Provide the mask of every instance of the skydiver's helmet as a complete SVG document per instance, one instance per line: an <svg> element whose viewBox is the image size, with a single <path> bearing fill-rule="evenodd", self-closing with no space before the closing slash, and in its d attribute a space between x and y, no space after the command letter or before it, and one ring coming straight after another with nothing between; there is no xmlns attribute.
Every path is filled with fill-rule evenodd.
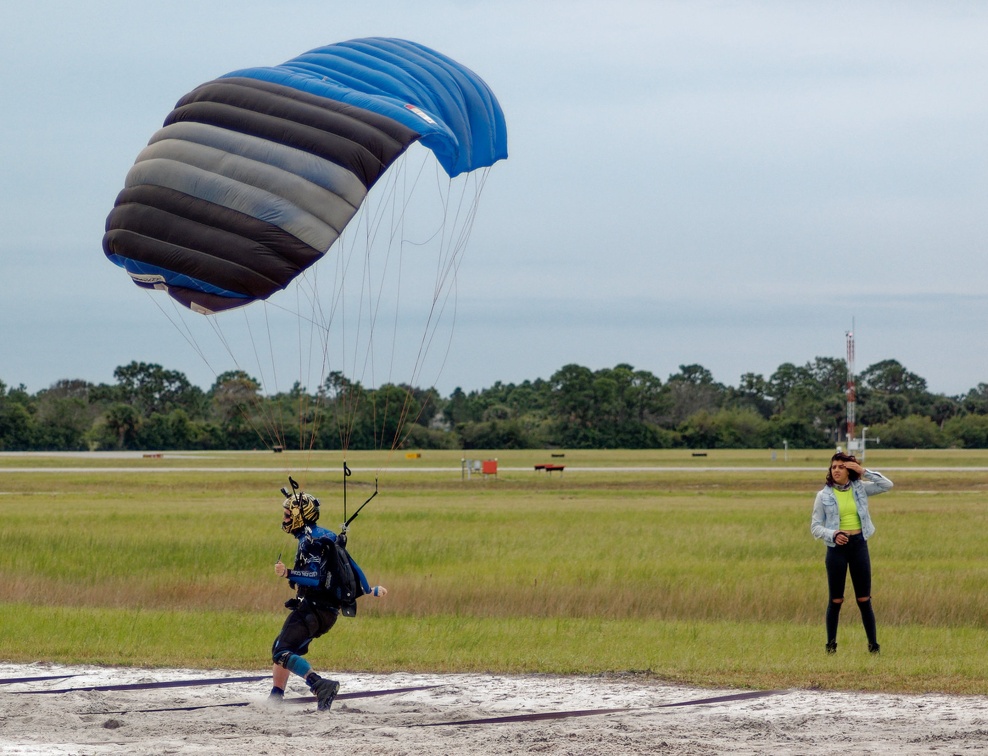
<svg viewBox="0 0 988 756"><path fill-rule="evenodd" d="M308 494L300 492L297 497L291 496L283 503L284 513L282 528L287 534L296 535L307 525L311 525L317 522L319 515L319 501L314 497Z"/></svg>

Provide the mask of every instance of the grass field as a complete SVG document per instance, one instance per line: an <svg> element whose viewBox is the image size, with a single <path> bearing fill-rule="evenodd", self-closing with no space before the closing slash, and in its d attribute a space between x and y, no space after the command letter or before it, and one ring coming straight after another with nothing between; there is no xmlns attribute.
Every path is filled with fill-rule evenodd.
<svg viewBox="0 0 988 756"><path fill-rule="evenodd" d="M813 495L821 486L830 452L714 451L701 458L688 451L564 452L472 452L473 459L499 458L498 477L463 476L459 452L424 452L420 458L352 453L348 508L352 514L380 478L380 493L351 527L351 550L372 581L390 588L386 600L362 599L356 620L341 619L330 635L314 643L310 658L318 669L386 670L590 673L632 672L691 684L988 693L988 564L983 555L987 522L988 452L869 450L867 464L886 473L897 486L871 503L878 532L870 544L882 656L871 658L853 602L843 612L838 656L824 655L823 614L827 601L823 546L808 534ZM154 666L257 668L270 664L268 650L284 616L287 587L270 568L280 553L288 561L294 541L280 531L280 488L290 472L323 502L322 524L336 530L343 518L340 454L254 453L135 455L0 455L0 659ZM565 464L564 473L535 472L535 463Z"/></svg>

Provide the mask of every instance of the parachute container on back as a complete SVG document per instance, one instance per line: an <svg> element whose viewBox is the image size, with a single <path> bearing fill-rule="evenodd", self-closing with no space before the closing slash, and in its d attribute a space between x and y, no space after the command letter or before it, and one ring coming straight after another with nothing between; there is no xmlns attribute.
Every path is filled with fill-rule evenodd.
<svg viewBox="0 0 988 756"><path fill-rule="evenodd" d="M369 38L319 48L278 66L237 71L202 85L181 99L135 162L107 220L103 244L106 257L126 270L137 285L164 290L191 309L208 313L241 306L279 291L330 249L377 180L414 141L429 148L450 177L490 165L507 156L504 116L493 93L475 73L429 48L404 40Z"/></svg>

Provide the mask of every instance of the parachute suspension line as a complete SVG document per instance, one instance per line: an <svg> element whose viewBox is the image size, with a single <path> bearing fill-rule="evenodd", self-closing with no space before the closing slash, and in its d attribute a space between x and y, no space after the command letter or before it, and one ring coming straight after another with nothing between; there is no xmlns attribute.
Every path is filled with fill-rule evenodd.
<svg viewBox="0 0 988 756"><path fill-rule="evenodd" d="M374 334L381 304L384 274L379 279L382 283L376 292L373 286L376 272L372 267L370 251L376 244L390 210L390 231L383 269L391 267L395 243L398 243L398 261L399 299L404 267L403 258L404 246L423 246L439 237L440 248L428 317L419 342L418 353L404 392L402 406L388 446L392 452L407 441L412 428L409 418L412 412L414 396L412 390L421 377L425 356L430 350L437 335L439 324L448 308L455 326L457 273L477 212L480 196L489 168L475 172L463 183L455 205L451 199L453 182L447 178L445 191L437 168L437 185L442 201L442 219L433 233L423 240L415 241L408 239L405 232L406 211L414 191L408 189L410 171L405 169L405 157L392 168L384 197L388 200L375 205L373 211L365 204L365 216L358 225L364 239L364 274L358 311L366 310L370 332L362 362L359 358L361 337L356 338L353 347L354 377L373 375L375 370ZM384 392L383 407L376 400L370 407L375 446L385 443L393 391ZM356 386L350 383L346 408L346 440L342 444L347 448L362 397ZM387 379L392 382L399 325L397 307L392 329L391 359ZM452 343L452 327L439 366L440 375L448 359ZM420 183L426 166L423 161L411 185L412 189ZM355 254L351 245L342 264L348 269ZM423 403L412 422L416 421L428 407ZM398 181L404 181L405 191L397 192ZM448 223L451 215L455 219L452 228Z"/></svg>
<svg viewBox="0 0 988 756"><path fill-rule="evenodd" d="M314 342L318 342L319 366L317 374L318 383L315 393L315 405L311 408L313 417L312 426L309 442L309 453L314 450L322 426L322 414L327 377L329 327L323 310L318 288L318 277L314 276L310 282L306 271L301 278L299 286L296 290L299 298L301 297L301 280L310 283L309 301L311 316L309 320L309 344L310 350L309 367L309 375L312 376L312 361L311 356ZM299 395L308 402L310 395L307 391ZM303 324L300 318L299 324L300 332ZM296 307L301 310L300 304Z"/></svg>
<svg viewBox="0 0 988 756"><path fill-rule="evenodd" d="M386 205L389 210L389 231L387 239L387 252L384 268L390 267L397 240L398 253L396 267L396 298L392 324L391 345L390 356L386 370L388 384L394 385L395 356L397 351L399 316L401 309L402 283L404 266L403 251L403 241L405 237L405 219L412 192L417 185L424 169L424 162L420 164L419 171L409 187L409 171L405 170L407 160L401 159L401 171L396 173L391 195L391 201ZM392 392L388 391L385 396L381 424L381 448L384 448L387 420L390 416ZM398 445L406 413L399 410L395 431L389 443L389 451L393 451ZM376 323L383 292L378 289L372 322ZM406 407L412 387L410 382L405 390L402 405ZM380 288L383 289L384 276L382 275ZM399 181L402 191L398 192Z"/></svg>
<svg viewBox="0 0 988 756"><path fill-rule="evenodd" d="M261 354L258 353L257 345L251 336L262 386L270 398L281 393L277 371L277 353L272 334L269 308L262 302L262 310L264 317L264 326L267 343L267 357L270 361L270 368L272 380L269 389L269 383L265 377ZM287 442L286 429L283 424L277 407L268 401L262 404L266 411L262 417L269 430L269 434L276 444L287 449ZM244 310L244 317L249 329L249 322L248 313Z"/></svg>
<svg viewBox="0 0 988 756"><path fill-rule="evenodd" d="M317 376L320 384L316 392L318 397L324 379L327 350L325 339L322 335L322 329L317 327L317 315L320 311L316 281L312 282L313 289L308 299L309 318L297 317L298 361L298 385L296 413L299 436L299 449L310 454L314 449L319 429L319 413L314 411L309 392L301 389L307 388L308 379L313 377L315 342L320 344ZM295 287L296 311L302 313L303 292L300 284ZM301 280L309 281L307 277Z"/></svg>
<svg viewBox="0 0 988 756"><path fill-rule="evenodd" d="M391 205L391 227L388 242L388 261L397 246L397 279L398 301L392 322L391 345L391 358L388 365L388 382L394 384L395 357L397 352L402 281L405 268L405 246L425 246L442 235L444 223L440 222L436 230L420 241L409 241L406 222L410 204L417 188L421 184L429 161L422 160L413 179L409 178L409 170L401 171L402 191L393 198ZM427 322L419 346L419 354L406 381L400 406L397 410L397 419L389 443L389 449L392 453L406 442L411 433L410 415L414 397L413 392L419 379L422 359L422 343L428 328ZM381 427L383 445L387 420L391 413L390 404L393 392L386 394ZM423 405L412 422L420 417L424 407Z"/></svg>
<svg viewBox="0 0 988 756"><path fill-rule="evenodd" d="M260 418L260 423L266 434L266 439L261 438L270 449L279 444L284 448L286 440L283 431L275 415L275 409L270 402L264 402L255 395L254 404ZM254 356L254 360L260 379L262 390L269 384L265 376L265 368L258 347L258 339L255 335L247 310L241 309L246 330L250 338L250 342ZM272 371L275 358L275 352L270 340L270 325L267 326L269 352L272 363ZM272 376L274 392L276 395L278 391L276 372ZM262 306L265 324L268 324L268 313L267 308ZM231 356L236 364L236 357L231 351Z"/></svg>
<svg viewBox="0 0 988 756"><path fill-rule="evenodd" d="M312 361L311 357L314 346L318 344L318 369L316 373L318 383L315 393L314 406L308 407L312 414L312 421L308 447L310 453L314 450L321 430L322 422L321 406L326 378L328 357L328 328L322 328L316 327L316 315L322 316L320 301L318 295L318 281L314 283L313 295L311 305L313 317L309 335L310 375L312 375L311 365ZM308 404L312 395L308 392L303 392L299 395Z"/></svg>
<svg viewBox="0 0 988 756"><path fill-rule="evenodd" d="M342 353L346 355L349 332L346 326L347 316L347 288L345 284L350 267L353 249L350 239L351 235L345 229L337 243L337 268L336 285L333 291L333 315L339 312L340 326L338 330ZM340 380L340 390L337 400L336 422L341 448L345 456L350 447L356 415L357 388L346 376L346 364L345 359L339 370ZM357 223L362 222L362 218L358 216Z"/></svg>
<svg viewBox="0 0 988 756"><path fill-rule="evenodd" d="M397 218L392 220L392 233L389 243L389 255L397 236L398 252L398 295L400 301L402 273L404 269L404 242L406 238L406 213L412 190L408 189L406 177L405 191L403 195L406 199ZM390 441L390 452L394 452L410 434L411 430L405 431L406 423L411 403L411 394L415 387L415 376L417 371L413 368L403 395L402 405L399 410L394 434ZM394 360L398 338L398 310L396 306L393 323L391 339L392 343L391 358L388 369L389 377L389 383L394 370ZM413 183L412 191L417 186L426 166L423 161Z"/></svg>
<svg viewBox="0 0 988 756"><path fill-rule="evenodd" d="M443 210L442 220L431 234L419 241L408 240L405 230L405 212L411 197L411 191L405 191L406 201L392 232L392 241L397 235L399 248L399 276L403 267L405 246L425 246L439 238L440 253L436 256L436 277L434 283L429 315L419 341L418 352L410 374L399 413L396 431L391 441L391 453L403 445L410 435L412 423L419 419L426 406L420 406L416 417L409 422L413 397L412 392L419 381L425 354L431 339L429 332L437 296L442 287L442 271L444 267L446 222L448 218L447 204L449 199L444 194L439 179L438 165L436 171L438 193ZM396 309L392 335L392 369L398 330L398 314ZM426 166L424 161L414 182L414 186L419 185ZM447 192L451 186L451 180L447 185Z"/></svg>
<svg viewBox="0 0 988 756"><path fill-rule="evenodd" d="M401 180L407 182L406 160L400 158L375 189L375 201L365 203L354 227L343 234L340 239L342 279L346 279L350 268L361 249L361 273L358 299L353 305L357 314L356 330L352 340L352 369L358 384L350 383L344 407L344 418L340 423L341 445L345 448L349 447L362 398L359 382L370 374L371 384L375 383L375 337L381 305L384 299L383 291L391 261L396 225L393 218L402 214L406 200L399 203L397 189ZM379 255L374 252L383 236L382 231L390 217L389 230L386 237L387 249L380 264L380 274L373 263ZM375 446L383 442L383 426L378 425L378 409L376 401L371 407ZM348 288L339 282L336 291L344 313L348 311L345 301L341 301ZM350 338L350 331L345 325L342 329L344 339ZM392 366L395 349L392 343ZM344 343L344 354L349 350ZM379 427L382 437L378 439Z"/></svg>
<svg viewBox="0 0 988 756"><path fill-rule="evenodd" d="M152 292L148 289L147 294L158 309L190 346L218 381L220 376L189 324L187 317L203 317L216 338L240 371L246 373L242 368L228 339L222 329L217 315L209 315L205 316L193 315L169 298L172 308L170 313L161 303L161 297L152 296ZM236 411L257 436L260 442L266 446L271 446L270 433L266 436L262 428L259 428L255 420L255 414L263 414L263 405L255 394L251 394L251 402L242 401L241 396L235 405ZM253 415L249 410L254 409Z"/></svg>
<svg viewBox="0 0 988 756"><path fill-rule="evenodd" d="M472 177L474 189L472 198L467 207L466 216L461 225L459 216L467 193L465 188L461 195L456 220L453 227L456 236L452 241L452 253L449 258L449 265L444 275L451 276L451 283L447 285L445 279L437 291L437 300L443 290L442 303L437 320L441 319L447 305L452 299L452 319L455 327L456 313L457 272L470 237L479 207L481 193L489 172L489 168L479 171L480 175ZM452 327L440 366L440 372L445 367L452 343ZM427 350L431 348L432 340L436 334L435 326L430 334Z"/></svg>
<svg viewBox="0 0 988 756"><path fill-rule="evenodd" d="M325 254L332 254L336 264L331 268L327 265L322 272L327 275L329 270L335 270L336 283L328 302L320 294L319 269L310 269L302 272L294 281L296 296L295 310L280 307L284 312L295 317L298 323L299 363L300 384L306 383L302 379L307 374L311 378L318 362L318 382L315 408L308 404L309 396L304 395L305 407L314 411L308 445L310 452L316 445L322 420L323 403L332 377L338 395L332 398L341 446L345 450L349 447L348 435L344 431L344 425L353 425L340 417L346 414L345 406L341 411L340 396L350 393L345 390L346 380L336 381L329 365L330 343L332 335L338 331L341 339L346 339L346 288L342 283L346 278L350 263L346 237L341 233L338 243ZM303 425L302 418L308 414L306 410L299 409L300 436ZM338 317L342 321L338 329L333 326ZM308 328L307 349L303 344L306 340L305 328Z"/></svg>
<svg viewBox="0 0 988 756"><path fill-rule="evenodd" d="M442 178L437 170L437 184L440 195L444 200L443 222L437 232L443 236L440 245L441 253L437 258L436 280L429 314L419 347L413 371L413 383L418 382L426 354L430 351L437 334L439 325L449 305L452 309L452 319L455 326L456 304L456 283L457 273L475 221L483 186L489 173L489 167L468 178L459 194L452 225L449 221L453 181L446 180L445 192L442 185ZM408 427L408 432L395 440L392 450L404 443L410 434L412 425L426 409L425 403L419 407L418 416L409 422L408 417L411 411L411 392L407 391L399 427ZM439 368L440 375L446 363L451 349L453 329L451 327ZM473 183L472 199L466 199L470 194L468 183ZM452 235L447 239L446 231L452 229Z"/></svg>
<svg viewBox="0 0 988 756"><path fill-rule="evenodd" d="M152 294L152 290L148 289L143 289L145 295L155 306L185 340L193 350L204 362L215 375L215 372L184 320L177 311L174 301L172 299L172 313L169 313L161 304L158 300L160 297Z"/></svg>
<svg viewBox="0 0 988 756"><path fill-rule="evenodd" d="M169 297L168 299L172 308L171 314L163 307L160 301L161 297L152 295L151 290L145 289L146 296L150 299L163 315L180 334L200 358L214 376L218 378L218 374L195 337L187 322L183 316L183 312L175 301Z"/></svg>
<svg viewBox="0 0 988 756"><path fill-rule="evenodd" d="M423 335L423 343L421 347L421 358L429 351L438 329L438 325L445 311L448 300L452 297L455 304L456 278L469 235L479 197L475 196L471 206L471 212L459 233L452 240L445 237L448 228L449 202L452 186L451 180L446 187L444 209L444 221L442 225L443 238L441 244L442 254L438 257L436 279L427 328ZM467 192L465 187L460 193L452 228L453 232L461 228L460 221ZM451 338L451 334L445 354L448 354ZM439 305L438 314L435 310Z"/></svg>
<svg viewBox="0 0 988 756"><path fill-rule="evenodd" d="M356 381L350 383L349 399L345 406L346 411L341 429L344 449L349 448L362 398L361 382L370 370L372 385L374 381L374 335L376 328L377 310L382 298L380 288L375 296L373 282L372 252L375 248L386 213L386 209L393 200L397 178L403 171L405 161L399 160L383 178L375 190L378 199L373 202L365 202L353 233L344 233L346 266L338 286L342 300L350 288L357 288L356 301L352 304L355 314L356 324L350 328L342 326L343 340L352 332L352 371ZM360 259L360 286L350 287L345 285L350 269L361 250ZM348 311L347 302L341 301L344 319ZM381 269L387 271L390 249ZM359 354L364 343L364 351L362 361ZM383 272L380 279L382 288L385 278ZM347 353L349 349L344 342L343 353Z"/></svg>
<svg viewBox="0 0 988 756"><path fill-rule="evenodd" d="M244 401L244 392L238 392L238 396L234 396L234 406L236 411L257 436L261 443L267 446L271 444L255 421L255 416L248 410L253 408L256 412L263 409L256 394L256 386L247 395L251 401ZM242 374L247 378L247 374L241 367L233 349L221 326L218 316L214 315L203 316L216 338ZM196 350L213 373L217 380L221 377L211 365L204 352L198 344L189 328L189 334L192 341L196 346Z"/></svg>
<svg viewBox="0 0 988 756"><path fill-rule="evenodd" d="M150 297L156 306L182 336L212 373L215 379L219 379L219 375L207 356L206 352L198 341L185 316L185 312L169 297L173 309L171 315L159 302L160 297ZM224 348L229 356L233 357L234 351L220 328L215 315L211 316L204 316L212 331ZM263 444L269 443L259 428L255 424L251 415L243 402L236 402L236 408L238 413L252 429ZM258 404L255 396L254 405L256 410Z"/></svg>
<svg viewBox="0 0 988 756"><path fill-rule="evenodd" d="M300 390L297 394L294 407L299 437L298 443L300 451L306 450L307 445L305 423L306 411L305 392ZM307 375L304 369L305 362L303 348L303 331L305 327L303 319L297 319L296 324L296 332L298 363L297 368L297 384L300 388L304 386L303 377ZM301 311L300 303L301 295L300 290L295 288L296 310Z"/></svg>

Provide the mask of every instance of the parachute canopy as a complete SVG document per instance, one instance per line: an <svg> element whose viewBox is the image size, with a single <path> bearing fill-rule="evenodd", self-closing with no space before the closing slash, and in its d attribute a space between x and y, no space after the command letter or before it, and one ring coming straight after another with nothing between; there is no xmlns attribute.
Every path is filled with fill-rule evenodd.
<svg viewBox="0 0 988 756"><path fill-rule="evenodd" d="M245 305L279 291L330 249L380 176L416 140L431 150L449 177L489 166L507 156L505 120L498 102L483 80L462 65L422 45L398 39L369 38L320 47L278 66L239 70L202 85L183 97L138 157L108 217L103 242L105 256L125 269L139 286L164 290L192 310L208 313Z"/></svg>

